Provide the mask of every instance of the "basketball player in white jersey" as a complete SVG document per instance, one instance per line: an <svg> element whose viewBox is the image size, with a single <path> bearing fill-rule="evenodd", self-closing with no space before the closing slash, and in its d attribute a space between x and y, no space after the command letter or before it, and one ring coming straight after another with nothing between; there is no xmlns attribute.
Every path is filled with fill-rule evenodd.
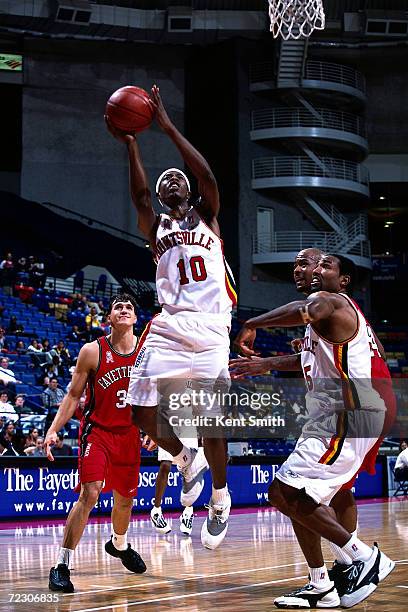
<svg viewBox="0 0 408 612"><path fill-rule="evenodd" d="M188 178L181 170L170 168L162 173L156 184L156 195L164 211L158 216L153 209L149 187L136 138L132 135L120 133L107 123L110 131L127 145L130 167L130 184L132 199L137 211L139 228L149 240L157 264L156 287L162 310L149 324L140 340L136 362L130 383L127 401L132 405L135 423L165 450L172 455L183 476L182 503L192 505L202 491L204 471L210 466L213 484L208 517L202 526L201 539L204 546L213 550L221 543L226 533L231 502L226 483L226 444L222 437L204 437L204 453L185 447L173 433L162 434L157 425L158 390L163 398L183 394L190 379L193 386L199 378L199 387L210 396L216 388L228 388L229 333L231 321L231 310L237 300L224 258L217 217L219 210L219 195L216 180L206 160L176 128L170 120L164 108L157 85L152 87L151 98L157 123L175 144L198 183L199 201L192 204ZM194 412L204 409L205 414L216 414L215 408L210 412L207 405L193 406ZM182 437L190 437L192 433L187 430Z"/></svg>
<svg viewBox="0 0 408 612"><path fill-rule="evenodd" d="M362 314L345 292L350 282L347 260L337 255L323 255L313 273L312 288L316 292L303 301L293 302L246 322L236 340L238 347L247 356L254 355L253 347L257 327L290 327L306 324L306 332L302 344L301 364L308 389L306 397L309 418L293 452L280 468L269 490L270 503L303 527L303 534L298 540L309 566L310 581L306 586L276 599L274 603L279 608L346 607L352 607L368 597L377 587L381 574L384 579L396 565L374 545L372 549L340 525L333 510L328 505L338 490L356 474L369 450L375 445L381 433L386 408L384 402L371 383L373 361L372 352L380 359L372 331ZM344 587L340 598L323 561L320 536L334 543L353 561L343 575Z"/></svg>

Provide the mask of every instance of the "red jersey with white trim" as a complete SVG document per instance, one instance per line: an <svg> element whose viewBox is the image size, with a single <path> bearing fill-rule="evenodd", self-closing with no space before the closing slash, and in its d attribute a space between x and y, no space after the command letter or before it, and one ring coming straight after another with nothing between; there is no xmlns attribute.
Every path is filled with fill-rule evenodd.
<svg viewBox="0 0 408 612"><path fill-rule="evenodd" d="M332 343L320 336L311 324L307 325L302 344L301 363L308 391L306 395L306 402L310 418L341 412L345 408L349 410L357 409L370 410L376 412L383 412L387 409L384 401L373 382L374 378L383 377L388 369L379 353L372 330L362 313L350 298L344 294L339 294L353 306L358 319L358 325L354 336L344 343Z"/></svg>
<svg viewBox="0 0 408 612"><path fill-rule="evenodd" d="M131 408L126 402L127 393L131 371L135 362L137 351L136 347L129 355L121 354L114 349L108 337L97 338L99 349L99 362L96 372L89 376L87 384L86 399L83 415L83 424L91 423L113 431L118 428L128 427L132 426Z"/></svg>
<svg viewBox="0 0 408 612"><path fill-rule="evenodd" d="M225 315L226 319L230 320L231 310L236 303L235 283L230 269L224 257L222 240L206 225L195 209L191 208L183 219L176 219L166 214L160 214L156 236L155 255L157 264L156 283L159 303L173 313L187 311Z"/></svg>

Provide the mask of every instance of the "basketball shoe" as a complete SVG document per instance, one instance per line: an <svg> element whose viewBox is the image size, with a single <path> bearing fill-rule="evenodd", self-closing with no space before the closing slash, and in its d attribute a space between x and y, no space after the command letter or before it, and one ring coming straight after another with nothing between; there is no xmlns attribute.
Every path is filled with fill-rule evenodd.
<svg viewBox="0 0 408 612"><path fill-rule="evenodd" d="M279 608L288 608L292 609L305 608L334 608L340 606L340 598L332 581L330 586L321 590L316 587L316 586L309 582L305 586L287 594L277 597L274 601L275 606Z"/></svg>
<svg viewBox="0 0 408 612"><path fill-rule="evenodd" d="M204 449L201 447L197 449L191 449L192 457L191 463L187 466L180 469L183 481L182 486L182 490L180 496L180 502L185 507L192 506L200 495L204 486L204 474L210 468L204 454Z"/></svg>
<svg viewBox="0 0 408 612"><path fill-rule="evenodd" d="M382 554L375 544L369 559L365 561L359 560L353 562L344 573L344 592L340 598L341 605L347 608L352 607L364 600L377 588L379 581L379 570Z"/></svg>
<svg viewBox="0 0 408 612"><path fill-rule="evenodd" d="M194 516L193 511L193 507L186 507L183 512L179 518L180 524L180 530L183 534L188 536L191 534L192 530Z"/></svg>
<svg viewBox="0 0 408 612"><path fill-rule="evenodd" d="M201 541L204 547L212 550L218 547L222 542L226 535L228 527L228 521L231 505L231 499L228 492L226 503L222 505L213 503L211 498L209 504L207 507L209 512L208 517L203 524L201 532Z"/></svg>
<svg viewBox="0 0 408 612"><path fill-rule="evenodd" d="M123 566L130 571L136 573L140 574L145 572L147 568L142 558L136 551L132 549L130 544L127 545L127 549L123 550L118 550L114 545L112 541L112 535L111 538L105 545L105 550L108 554L121 560Z"/></svg>
<svg viewBox="0 0 408 612"><path fill-rule="evenodd" d="M53 591L58 591L68 593L74 592L74 586L70 579L70 570L66 564L60 564L56 567L52 567L49 574L49 589Z"/></svg>
<svg viewBox="0 0 408 612"><path fill-rule="evenodd" d="M164 516L163 516L161 507L157 508L158 507L153 507L150 514L152 524L155 529L158 533L165 534L170 533L171 529Z"/></svg>

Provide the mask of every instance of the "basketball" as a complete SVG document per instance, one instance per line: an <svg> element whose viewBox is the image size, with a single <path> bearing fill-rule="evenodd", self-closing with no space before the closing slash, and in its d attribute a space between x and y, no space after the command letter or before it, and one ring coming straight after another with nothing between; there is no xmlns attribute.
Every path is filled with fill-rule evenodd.
<svg viewBox="0 0 408 612"><path fill-rule="evenodd" d="M131 133L140 132L149 127L153 119L154 111L148 101L149 95L144 89L134 86L126 86L117 90L112 94L107 103L105 113L112 125L116 128L125 132Z"/></svg>

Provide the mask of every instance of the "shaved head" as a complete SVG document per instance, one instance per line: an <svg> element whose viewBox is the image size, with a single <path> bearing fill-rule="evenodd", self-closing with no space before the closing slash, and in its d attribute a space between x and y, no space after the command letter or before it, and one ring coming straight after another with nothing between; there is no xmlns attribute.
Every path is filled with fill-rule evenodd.
<svg viewBox="0 0 408 612"><path fill-rule="evenodd" d="M311 287L313 270L317 267L318 263L322 256L321 250L317 248L307 248L300 251L295 258L293 274L296 289L299 293L303 293L307 295L311 293Z"/></svg>

